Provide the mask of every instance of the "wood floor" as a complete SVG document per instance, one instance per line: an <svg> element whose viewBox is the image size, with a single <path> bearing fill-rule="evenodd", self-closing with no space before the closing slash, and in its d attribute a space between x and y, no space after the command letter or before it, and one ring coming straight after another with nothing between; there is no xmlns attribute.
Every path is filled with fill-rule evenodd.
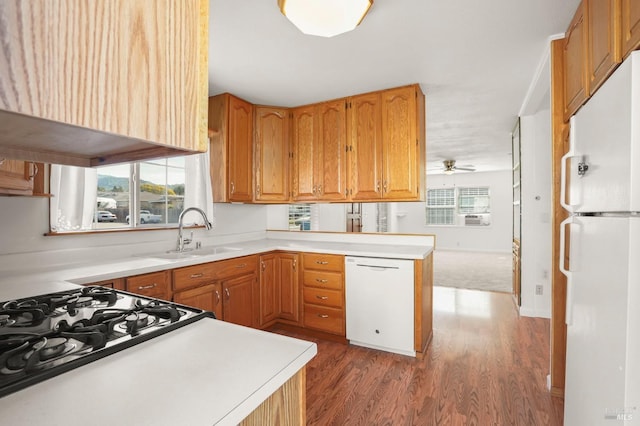
<svg viewBox="0 0 640 426"><path fill-rule="evenodd" d="M552 397L546 389L546 377L549 371L549 319L519 318L510 294L434 287L434 336L428 352L422 360L354 346L304 337L276 329L272 331L316 341L319 354L307 365L307 425L318 425L562 425L563 400Z"/></svg>

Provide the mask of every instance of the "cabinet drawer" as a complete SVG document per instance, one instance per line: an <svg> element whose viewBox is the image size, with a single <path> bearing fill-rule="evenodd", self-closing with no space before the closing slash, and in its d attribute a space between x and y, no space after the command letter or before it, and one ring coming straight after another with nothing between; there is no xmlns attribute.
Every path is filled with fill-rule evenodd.
<svg viewBox="0 0 640 426"><path fill-rule="evenodd" d="M303 282L305 286L309 286L322 288L326 288L338 290L342 290L344 286L343 285L343 274L334 272L324 272L309 270L305 270L303 274Z"/></svg>
<svg viewBox="0 0 640 426"><path fill-rule="evenodd" d="M303 263L305 269L310 269L331 271L340 272L344 271L344 256L340 255L319 254L311 253L303 253Z"/></svg>
<svg viewBox="0 0 640 426"><path fill-rule="evenodd" d="M207 263L173 270L173 289L176 291L197 287L205 284L210 283L216 279L216 269L214 263Z"/></svg>
<svg viewBox="0 0 640 426"><path fill-rule="evenodd" d="M304 302L307 303L325 306L329 306L339 308L344 308L343 292L336 290L331 290L319 288L305 287L303 290L303 294Z"/></svg>
<svg viewBox="0 0 640 426"><path fill-rule="evenodd" d="M170 279L169 271L164 271L160 272L131 277L126 279L126 291L127 291L145 296L159 298L166 300L169 293Z"/></svg>
<svg viewBox="0 0 640 426"><path fill-rule="evenodd" d="M334 334L345 335L344 320L344 310L342 309L319 306L311 304L304 304L304 326Z"/></svg>
<svg viewBox="0 0 640 426"><path fill-rule="evenodd" d="M215 278L220 279L225 279L256 272L258 268L258 255L253 256L248 256L220 261L214 263L215 273Z"/></svg>

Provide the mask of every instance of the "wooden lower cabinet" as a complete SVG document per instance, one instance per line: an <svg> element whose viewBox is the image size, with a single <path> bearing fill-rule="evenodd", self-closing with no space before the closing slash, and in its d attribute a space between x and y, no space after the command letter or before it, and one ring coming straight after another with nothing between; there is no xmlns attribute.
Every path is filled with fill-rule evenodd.
<svg viewBox="0 0 640 426"><path fill-rule="evenodd" d="M267 327L277 320L283 320L290 324L296 325L299 321L299 274L298 265L300 256L296 253L271 253L260 256L260 327Z"/></svg>
<svg viewBox="0 0 640 426"><path fill-rule="evenodd" d="M163 271L130 277L125 279L125 287L126 291L148 297L157 298L164 300L170 300L171 286L171 271L167 270L168 271Z"/></svg>
<svg viewBox="0 0 640 426"><path fill-rule="evenodd" d="M221 284L219 283L205 285L195 288L174 293L173 300L175 303L193 307L214 313L217 319L223 319L223 313Z"/></svg>
<svg viewBox="0 0 640 426"><path fill-rule="evenodd" d="M258 280L254 274L250 274L224 281L222 283L223 314L222 318L224 321L255 328L254 317L254 286Z"/></svg>
<svg viewBox="0 0 640 426"><path fill-rule="evenodd" d="M336 335L345 336L344 269L344 256L312 253L303 253L303 321L304 327Z"/></svg>
<svg viewBox="0 0 640 426"><path fill-rule="evenodd" d="M284 425L302 425L306 424L306 367L300 370L269 397L239 424L242 426Z"/></svg>
<svg viewBox="0 0 640 426"><path fill-rule="evenodd" d="M86 286L98 286L115 289L116 290L125 290L125 279L121 278L117 278L115 279L107 280L86 284L83 285Z"/></svg>

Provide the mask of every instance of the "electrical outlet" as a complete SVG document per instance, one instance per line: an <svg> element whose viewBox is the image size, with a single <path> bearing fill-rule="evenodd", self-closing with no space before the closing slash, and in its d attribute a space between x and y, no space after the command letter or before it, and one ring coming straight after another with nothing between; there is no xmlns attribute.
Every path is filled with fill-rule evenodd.
<svg viewBox="0 0 640 426"><path fill-rule="evenodd" d="M536 285L535 292L536 295L543 295L543 285Z"/></svg>

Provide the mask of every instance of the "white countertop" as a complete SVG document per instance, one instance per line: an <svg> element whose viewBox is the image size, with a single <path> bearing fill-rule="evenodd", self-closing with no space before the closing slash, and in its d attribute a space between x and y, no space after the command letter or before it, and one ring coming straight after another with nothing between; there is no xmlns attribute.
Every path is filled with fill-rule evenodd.
<svg viewBox="0 0 640 426"><path fill-rule="evenodd" d="M2 424L18 426L39 424L72 426L97 425L234 425L241 421L317 354L317 344L205 318L199 321L0 398L0 416Z"/></svg>
<svg viewBox="0 0 640 426"><path fill-rule="evenodd" d="M66 281L78 284L86 284L99 281L136 275L244 256L263 253L275 250L335 254L355 256L405 259L424 259L433 249L433 245L403 244L397 238L388 244L379 243L340 241L312 241L296 239L268 238L224 244L225 247L232 247L236 250L219 254L173 259L165 259L152 257L165 252L140 253L133 256L104 260L98 259L84 260L78 263L17 269L12 271L2 271L0 278L0 288L5 284L21 284L30 285L41 282ZM328 234L336 240L343 234Z"/></svg>
<svg viewBox="0 0 640 426"><path fill-rule="evenodd" d="M0 422L15 425L47 424L54 425L165 425L235 425L244 418L315 356L318 347L313 343L209 319L202 320L16 392L0 398ZM59 260L68 258L62 253L34 253L10 255L3 260L4 270L0 271L0 301L64 290L83 284L278 250L403 259L423 259L432 252L434 244L432 235L415 237L321 233L280 233L275 231L266 238L222 244L239 250L219 254L177 259L159 259L144 253L105 260L93 253L84 253L73 262ZM6 265L16 265L15 270Z"/></svg>

